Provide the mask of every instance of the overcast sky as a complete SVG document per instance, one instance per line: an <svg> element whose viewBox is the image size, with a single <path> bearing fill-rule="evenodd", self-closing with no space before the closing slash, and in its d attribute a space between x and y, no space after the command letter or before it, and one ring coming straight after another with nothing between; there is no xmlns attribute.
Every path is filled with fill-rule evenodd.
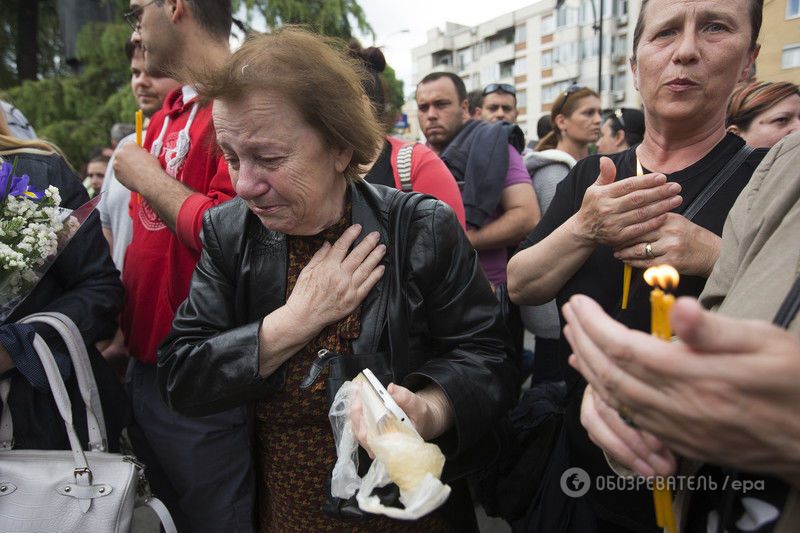
<svg viewBox="0 0 800 533"><path fill-rule="evenodd" d="M434 27L444 28L445 22L449 21L469 26L473 26L496 17L532 4L536 0L359 0L368 21L372 26L376 34L375 46L382 46L389 65L394 68L399 78L405 82L404 90L407 94L410 89L412 66L411 49L425 43L427 30ZM367 46L374 44L365 38L362 43ZM407 33L400 32L407 29Z"/></svg>

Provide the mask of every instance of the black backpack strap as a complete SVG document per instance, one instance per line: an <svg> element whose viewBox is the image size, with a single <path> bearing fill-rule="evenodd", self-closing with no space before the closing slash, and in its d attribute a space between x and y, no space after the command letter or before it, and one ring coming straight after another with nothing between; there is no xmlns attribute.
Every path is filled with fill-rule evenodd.
<svg viewBox="0 0 800 533"><path fill-rule="evenodd" d="M706 186L690 205L685 209L682 215L690 221L720 189L751 154L754 150L754 148L745 144L710 182Z"/></svg>

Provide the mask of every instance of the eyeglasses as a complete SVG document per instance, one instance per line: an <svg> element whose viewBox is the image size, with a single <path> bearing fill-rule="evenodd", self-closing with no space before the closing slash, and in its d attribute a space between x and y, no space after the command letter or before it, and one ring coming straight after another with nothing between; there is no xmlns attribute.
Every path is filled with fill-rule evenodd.
<svg viewBox="0 0 800 533"><path fill-rule="evenodd" d="M123 15L124 20L129 24L134 32L139 32L141 25L141 19L144 9L150 5L160 0L152 0L147 3L142 5L138 5L127 11Z"/></svg>
<svg viewBox="0 0 800 533"><path fill-rule="evenodd" d="M492 83L485 87L482 93L483 97L498 91L502 91L516 96L516 91L515 87L509 84L504 84Z"/></svg>
<svg viewBox="0 0 800 533"><path fill-rule="evenodd" d="M580 85L576 84L572 84L572 85L568 87L564 93L564 97L561 103L558 107L558 111L553 113L554 116L560 115L570 95L585 88Z"/></svg>

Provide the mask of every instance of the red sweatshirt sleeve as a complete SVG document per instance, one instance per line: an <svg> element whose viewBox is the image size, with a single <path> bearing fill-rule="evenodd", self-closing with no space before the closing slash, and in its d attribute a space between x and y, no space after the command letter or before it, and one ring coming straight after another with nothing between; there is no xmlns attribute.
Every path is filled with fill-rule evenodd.
<svg viewBox="0 0 800 533"><path fill-rule="evenodd" d="M224 159L220 157L217 161L216 171L210 181L208 190L204 193L197 192L189 196L182 204L176 220L176 234L181 243L195 251L201 251L200 233L202 228L202 219L206 210L230 199L235 195L228 171L228 166Z"/></svg>

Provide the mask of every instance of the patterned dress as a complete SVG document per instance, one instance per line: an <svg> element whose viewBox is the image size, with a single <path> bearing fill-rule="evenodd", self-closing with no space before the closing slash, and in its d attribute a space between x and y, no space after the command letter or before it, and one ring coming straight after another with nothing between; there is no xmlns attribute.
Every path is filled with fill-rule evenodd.
<svg viewBox="0 0 800 533"><path fill-rule="evenodd" d="M326 480L336 461L336 451L329 420L324 374L320 376L314 386L307 390L300 389L299 385L307 373L319 349L326 348L341 354L352 354L351 341L359 337L361 307L337 324L329 325L288 361L287 380L283 390L257 403L256 408L256 428L258 451L262 465L259 509L261 532L379 531L383 532L420 531L433 532L450 530L444 520L435 513L415 522L392 520L382 516L363 523L353 523L337 520L322 513L321 508L326 498L325 492ZM334 225L317 235L308 237L288 237L287 299L291 293L301 271L326 240L333 243L350 224L351 208L348 202L345 215Z"/></svg>

